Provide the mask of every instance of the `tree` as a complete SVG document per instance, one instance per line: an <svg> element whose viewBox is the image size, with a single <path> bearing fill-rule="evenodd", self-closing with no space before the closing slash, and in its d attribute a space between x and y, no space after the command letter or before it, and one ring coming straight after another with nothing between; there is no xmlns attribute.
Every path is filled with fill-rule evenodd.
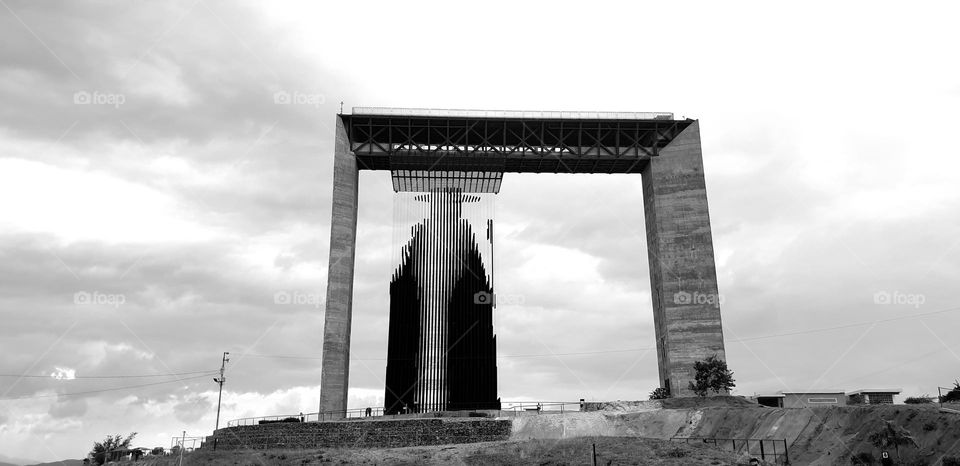
<svg viewBox="0 0 960 466"><path fill-rule="evenodd" d="M882 429L871 434L868 439L873 445L881 449L893 446L897 454L898 462L900 462L900 457L899 446L903 445L905 446L909 445L919 448L918 444L909 431L902 427L896 425L890 421L884 420L885 424Z"/></svg>
<svg viewBox="0 0 960 466"><path fill-rule="evenodd" d="M159 456L163 455L165 450L164 447L159 446L154 448L151 451L151 455Z"/></svg>
<svg viewBox="0 0 960 466"><path fill-rule="evenodd" d="M107 461L109 452L118 451L128 449L133 439L138 433L132 432L125 439L119 434L112 436L108 435L102 442L95 442L93 448L89 454L97 465L102 465Z"/></svg>
<svg viewBox="0 0 960 466"><path fill-rule="evenodd" d="M663 387L658 387L651 392L649 396L649 400L659 400L669 398L670 396L669 388Z"/></svg>
<svg viewBox="0 0 960 466"><path fill-rule="evenodd" d="M689 382L689 389L699 396L705 396L710 392L717 394L722 392L727 393L735 386L735 382L732 371L729 370L725 361L720 359L715 354L702 361L695 361L694 368L696 373L694 381Z"/></svg>

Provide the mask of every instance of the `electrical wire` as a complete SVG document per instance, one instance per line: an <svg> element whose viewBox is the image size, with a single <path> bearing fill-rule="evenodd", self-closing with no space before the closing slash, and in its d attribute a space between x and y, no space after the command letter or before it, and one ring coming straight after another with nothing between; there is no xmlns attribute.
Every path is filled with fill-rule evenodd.
<svg viewBox="0 0 960 466"><path fill-rule="evenodd" d="M203 375L173 380L164 381L133 385L103 389L69 393L64 393L45 395L26 396L16 397L0 398L0 401L46 398L82 395L106 392L122 390L173 383L204 378L209 376L211 374L205 374Z"/></svg>
<svg viewBox="0 0 960 466"><path fill-rule="evenodd" d="M32 375L10 374L0 374L0 377L35 378L51 378L59 380L92 379L105 379L128 378L172 377L186 375L201 374L205 375L219 373L218 369L213 370L182 372L178 373L156 374L128 375L107 375L85 376L62 377L58 377L54 375Z"/></svg>

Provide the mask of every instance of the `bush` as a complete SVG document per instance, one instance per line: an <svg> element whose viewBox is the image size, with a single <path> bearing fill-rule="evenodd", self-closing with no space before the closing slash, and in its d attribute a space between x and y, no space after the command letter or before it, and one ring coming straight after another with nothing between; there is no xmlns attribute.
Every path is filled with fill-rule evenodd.
<svg viewBox="0 0 960 466"><path fill-rule="evenodd" d="M848 405L860 405L864 403L864 399L862 395L860 394L853 394L855 395L850 395L848 398Z"/></svg>
<svg viewBox="0 0 960 466"><path fill-rule="evenodd" d="M151 455L155 455L158 456L163 455L165 450L164 447L156 447L151 450Z"/></svg>
<svg viewBox="0 0 960 466"><path fill-rule="evenodd" d="M928 395L924 394L924 395L916 397L909 397L905 399L904 404L925 404L932 403L933 399Z"/></svg>
<svg viewBox="0 0 960 466"><path fill-rule="evenodd" d="M960 466L960 457L955 457L953 456L947 457L946 456L942 458L942 465L945 466Z"/></svg>
<svg viewBox="0 0 960 466"><path fill-rule="evenodd" d="M931 421L929 422L924 423L923 427L922 427L924 431L929 432L935 430L936 430L936 423Z"/></svg>
<svg viewBox="0 0 960 466"><path fill-rule="evenodd" d="M649 400L657 400L666 399L670 397L670 393L668 388L664 387L658 387L651 392L649 396Z"/></svg>
<svg viewBox="0 0 960 466"><path fill-rule="evenodd" d="M861 452L854 455L850 457L851 464L856 465L872 465L876 463L876 459L871 452Z"/></svg>

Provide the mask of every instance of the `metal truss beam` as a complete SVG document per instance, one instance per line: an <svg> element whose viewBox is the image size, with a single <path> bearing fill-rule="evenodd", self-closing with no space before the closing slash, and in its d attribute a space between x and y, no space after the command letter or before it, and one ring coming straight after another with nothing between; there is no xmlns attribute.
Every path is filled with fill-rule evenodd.
<svg viewBox="0 0 960 466"><path fill-rule="evenodd" d="M360 169L381 170L452 170L573 173L636 173L695 120L650 119L491 118L485 117L418 116L362 114L340 115L347 131L351 150L357 158Z"/></svg>

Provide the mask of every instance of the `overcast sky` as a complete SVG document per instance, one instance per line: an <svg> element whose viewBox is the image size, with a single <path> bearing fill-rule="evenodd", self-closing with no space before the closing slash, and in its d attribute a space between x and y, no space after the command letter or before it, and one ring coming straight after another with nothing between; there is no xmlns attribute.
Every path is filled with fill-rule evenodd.
<svg viewBox="0 0 960 466"><path fill-rule="evenodd" d="M208 435L214 427L217 386L203 370L218 370L222 351L231 352L221 420L317 410L323 309L308 302L325 292L330 213L332 132L339 105L538 110L665 111L700 120L728 361L741 395L788 389L894 387L910 395L931 394L960 376L960 304L956 292L960 276L960 152L953 140L960 122L957 12L935 5L826 4L794 7L766 2L733 6L726 3L486 2L470 6L384 2L245 3L198 0L179 2L0 2L0 449L5 455L36 460L79 458L107 434L138 431L137 446L168 446L173 435ZM513 301L498 308L499 392L503 400L644 399L658 383L639 175L506 175L497 202L497 287ZM382 404L388 311L392 195L388 172L362 172L349 402L352 408ZM82 379L89 376L173 374L177 377ZM303 304L275 304L277 292L302 297ZM294 103L275 103L277 92L290 94Z"/></svg>

